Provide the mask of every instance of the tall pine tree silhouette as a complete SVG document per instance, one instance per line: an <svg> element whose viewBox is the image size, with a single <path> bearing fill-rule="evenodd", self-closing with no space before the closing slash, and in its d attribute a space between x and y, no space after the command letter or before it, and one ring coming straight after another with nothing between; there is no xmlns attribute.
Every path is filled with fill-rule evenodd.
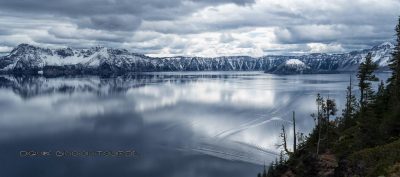
<svg viewBox="0 0 400 177"><path fill-rule="evenodd" d="M360 89L360 99L361 113L366 106L366 105L372 101L373 97L373 91L371 87L371 81L377 81L378 79L373 73L377 68L377 64L375 64L372 60L372 54L368 53L365 59L365 61L360 64L357 76L359 80L359 84L358 85Z"/></svg>
<svg viewBox="0 0 400 177"><path fill-rule="evenodd" d="M392 54L392 58L389 63L389 66L392 71L392 75L388 80L388 86L391 97L394 104L398 104L400 101L400 53L400 18L399 16L398 23L395 29L396 33L396 42L394 51Z"/></svg>
<svg viewBox="0 0 400 177"><path fill-rule="evenodd" d="M345 108L342 110L341 129L346 129L354 125L355 121L354 122L356 112L358 109L358 105L356 97L354 93L353 92L353 85L351 76L350 74L349 85L346 90L346 101Z"/></svg>

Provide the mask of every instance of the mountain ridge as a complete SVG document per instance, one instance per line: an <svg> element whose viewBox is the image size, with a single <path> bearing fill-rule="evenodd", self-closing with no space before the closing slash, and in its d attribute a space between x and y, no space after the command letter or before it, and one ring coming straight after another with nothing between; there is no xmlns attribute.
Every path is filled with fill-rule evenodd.
<svg viewBox="0 0 400 177"><path fill-rule="evenodd" d="M152 57L141 54L131 52L125 49L98 47L94 47L87 49L74 49L69 47L54 49L43 48L27 44L20 44L7 55L0 57L0 73L21 74L67 75L76 74L120 74L132 72L175 71L264 71L268 73L283 74L323 73L355 71L358 66L368 52L372 52L373 61L379 65L380 70L386 70L388 61L394 48L393 44L389 42L385 42L372 48L344 53L333 54L319 53L314 53L296 56L284 55L269 55L260 57L240 56L200 57L177 56L175 57ZM288 68L284 66L286 61L294 59L300 61L306 65L301 67L308 70L297 69L293 69L293 72L281 71L280 68Z"/></svg>

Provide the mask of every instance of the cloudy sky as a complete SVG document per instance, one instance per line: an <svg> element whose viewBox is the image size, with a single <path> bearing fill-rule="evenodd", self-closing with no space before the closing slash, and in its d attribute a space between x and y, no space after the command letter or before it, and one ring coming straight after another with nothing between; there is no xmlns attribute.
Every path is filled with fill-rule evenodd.
<svg viewBox="0 0 400 177"><path fill-rule="evenodd" d="M154 56L189 55L203 56L242 55L258 56L270 54L297 54L315 52L340 52L366 48L379 43L393 39L395 26L400 12L400 0L245 0L71 0L0 0L0 52L7 52L20 43L26 43L53 48L68 46L75 48L87 48L93 46L117 47Z"/></svg>

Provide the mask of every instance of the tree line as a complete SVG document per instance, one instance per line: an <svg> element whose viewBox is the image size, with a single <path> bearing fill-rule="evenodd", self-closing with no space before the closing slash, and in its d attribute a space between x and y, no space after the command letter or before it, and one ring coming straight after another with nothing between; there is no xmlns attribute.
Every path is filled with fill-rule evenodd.
<svg viewBox="0 0 400 177"><path fill-rule="evenodd" d="M305 136L303 134L296 132L295 115L293 111L293 127L294 137L293 146L290 151L287 145L287 134L283 125L281 134L282 142L281 146L283 150L278 158L274 162L270 164L268 170L265 164L263 172L256 175L260 177L295 176L305 177L320 176L374 176L385 175L400 176L400 16L398 22L395 28L396 36L395 48L390 61L389 66L391 70L391 75L387 81L381 80L377 90L373 88L373 82L379 81L375 74L378 66L373 62L371 53L365 56L364 61L360 64L357 74L357 81L353 81L350 75L349 84L346 90L346 100L341 115L337 115L337 109L335 100L318 94L315 101L317 108L317 112L310 115L314 119L315 126L309 135ZM356 91L359 91L359 98L356 97ZM330 119L336 115L336 119ZM332 167L325 167L330 165L331 161ZM354 89L356 84L358 90Z"/></svg>

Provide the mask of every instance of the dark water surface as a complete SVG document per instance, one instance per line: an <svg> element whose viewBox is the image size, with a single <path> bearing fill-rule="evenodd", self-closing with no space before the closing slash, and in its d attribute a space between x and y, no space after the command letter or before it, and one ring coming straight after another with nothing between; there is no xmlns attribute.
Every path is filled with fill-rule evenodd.
<svg viewBox="0 0 400 177"><path fill-rule="evenodd" d="M51 78L33 77L0 76L0 177L76 177L80 176L107 177L122 177L127 176L140 177L214 177L233 176L237 177L254 176L262 169L262 164L267 164L276 158L280 151L275 145L279 143L279 135L282 124L290 131L292 110L296 110L298 130L307 134L315 124L309 115L316 109L314 102L317 92L335 99L341 111L350 74L304 75L279 76L255 72L175 72L173 73L152 73L122 77L104 78L92 76ZM127 157L93 156L87 157L56 156L55 151L116 151L135 150L137 154ZM51 151L52 155L48 156L21 157L20 152L29 150L38 151ZM386 78L388 74L380 74L380 78ZM294 134L288 130L289 136Z"/></svg>

